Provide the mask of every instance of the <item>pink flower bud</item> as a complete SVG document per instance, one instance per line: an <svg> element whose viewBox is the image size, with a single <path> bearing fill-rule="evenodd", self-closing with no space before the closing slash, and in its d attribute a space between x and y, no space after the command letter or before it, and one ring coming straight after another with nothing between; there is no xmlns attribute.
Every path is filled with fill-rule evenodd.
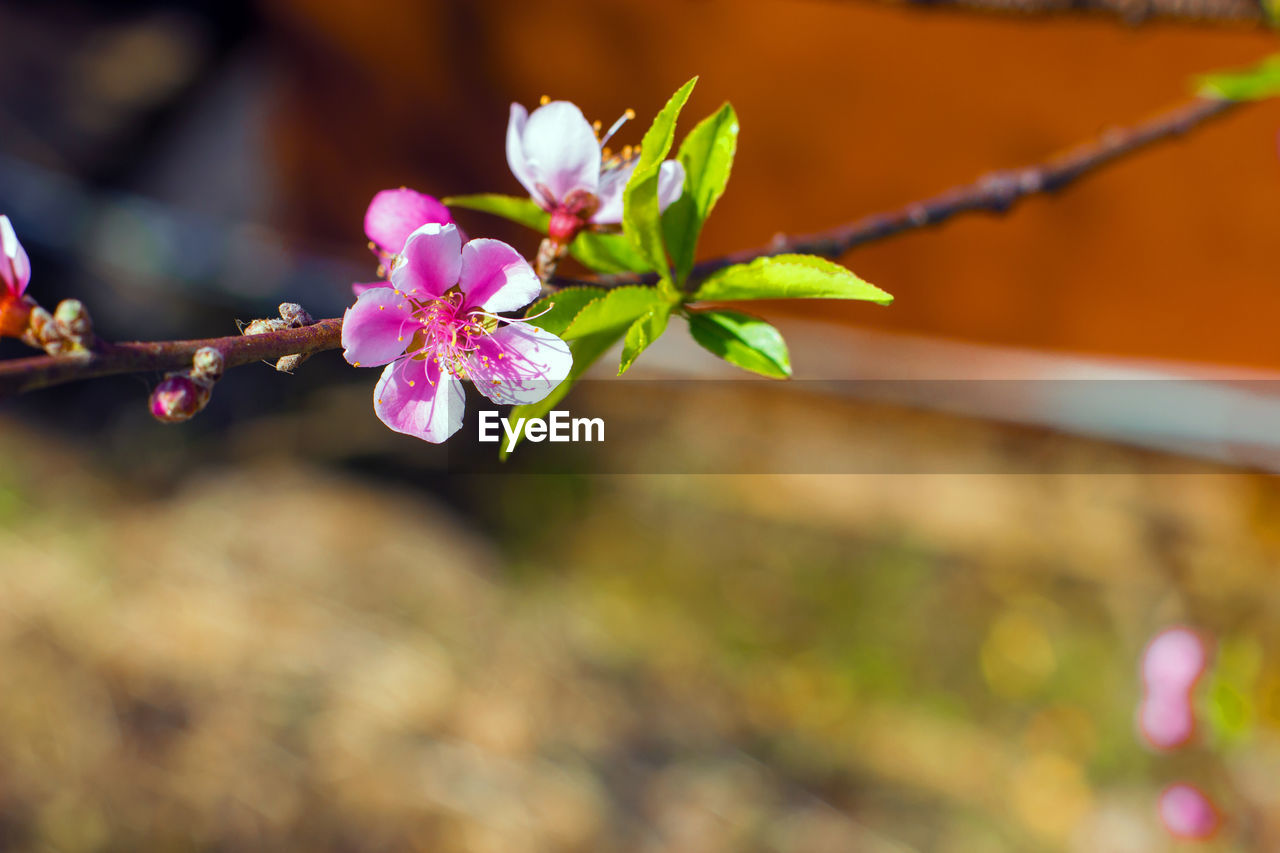
<svg viewBox="0 0 1280 853"><path fill-rule="evenodd" d="M1167 692L1191 690L1206 668L1208 656L1205 644L1198 634L1186 627L1174 627L1161 632L1152 639L1144 651L1142 663L1142 675L1145 686L1150 690Z"/></svg>
<svg viewBox="0 0 1280 853"><path fill-rule="evenodd" d="M182 373L168 375L153 391L149 402L151 415L160 421L170 423L186 421L205 407L211 395L211 386L192 379L189 375Z"/></svg>
<svg viewBox="0 0 1280 853"><path fill-rule="evenodd" d="M1195 731L1194 714L1190 696L1182 691L1150 691L1144 697L1138 712L1138 723L1141 734L1152 747L1159 750L1172 750L1182 746L1190 741Z"/></svg>
<svg viewBox="0 0 1280 853"><path fill-rule="evenodd" d="M18 300L23 296L31 275L31 270L28 257L17 237L8 216L0 215L0 283L4 286L5 294L13 300Z"/></svg>
<svg viewBox="0 0 1280 853"><path fill-rule="evenodd" d="M1161 793L1158 807L1160 819L1170 833L1178 838L1200 840L1211 838L1217 831L1221 823L1219 813L1206 795L1196 787L1185 783L1180 783L1169 786Z"/></svg>
<svg viewBox="0 0 1280 853"><path fill-rule="evenodd" d="M408 237L421 226L428 223L448 224L454 222L447 207L431 196L404 187L380 191L373 198L366 212L364 223L366 235L375 243L381 254L388 256L399 255Z"/></svg>

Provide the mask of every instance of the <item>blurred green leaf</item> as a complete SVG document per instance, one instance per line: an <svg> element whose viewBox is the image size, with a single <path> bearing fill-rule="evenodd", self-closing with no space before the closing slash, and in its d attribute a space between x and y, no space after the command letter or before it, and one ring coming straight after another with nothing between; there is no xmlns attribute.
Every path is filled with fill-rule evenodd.
<svg viewBox="0 0 1280 853"><path fill-rule="evenodd" d="M668 324L670 314L673 306L670 302L663 301L656 304L630 326L626 332L618 374L621 375L626 372L638 356L663 334Z"/></svg>
<svg viewBox="0 0 1280 853"><path fill-rule="evenodd" d="M623 229L628 238L653 269L657 271L664 281L669 281L671 276L664 243L658 196L658 179L661 164L672 147L676 120L697 81L695 76L677 91L658 114L643 138L639 160L623 194Z"/></svg>
<svg viewBox="0 0 1280 853"><path fill-rule="evenodd" d="M584 372L617 342L622 337L623 331L619 328L610 331L586 336L569 342L569 347L573 357L573 363L568 376L547 397L536 403L512 407L508 417L514 421L519 418L541 418L553 409L568 393ZM507 441L499 442L499 458L504 462L511 454L507 449ZM512 451L523 437L522 431L512 446Z"/></svg>
<svg viewBox="0 0 1280 853"><path fill-rule="evenodd" d="M1235 101L1263 100L1280 95L1280 54L1269 56L1250 68L1206 74L1196 78L1197 92L1201 97L1216 98Z"/></svg>
<svg viewBox="0 0 1280 853"><path fill-rule="evenodd" d="M689 331L694 340L710 352L739 367L773 378L788 378L791 374L788 350L783 337L772 325L758 318L735 311L713 310L692 314L689 318Z"/></svg>
<svg viewBox="0 0 1280 853"><path fill-rule="evenodd" d="M442 200L445 205L484 212L505 218L545 234L549 223L549 214L530 199L499 194L476 194L470 195L449 197Z"/></svg>
<svg viewBox="0 0 1280 853"><path fill-rule="evenodd" d="M718 271L704 280L692 298L700 300L736 300L818 298L864 300L887 304L894 299L891 295L860 278L845 267L815 256L805 255L779 255L757 259L746 264L734 265Z"/></svg>
<svg viewBox="0 0 1280 853"><path fill-rule="evenodd" d="M557 335L562 336L575 318L588 304L607 295L607 291L603 288L587 287L568 287L542 298L530 305L526 312L529 323Z"/></svg>
<svg viewBox="0 0 1280 853"><path fill-rule="evenodd" d="M668 302L656 289L642 286L626 286L611 290L603 297L587 303L569 325L562 336L568 340L615 330L620 333L656 305Z"/></svg>
<svg viewBox="0 0 1280 853"><path fill-rule="evenodd" d="M571 244L569 251L571 256L597 273L609 274L633 272L651 272L653 267L624 234L607 234L588 231L582 231Z"/></svg>
<svg viewBox="0 0 1280 853"><path fill-rule="evenodd" d="M738 119L732 106L726 102L717 112L702 120L683 140L677 157L685 168L684 192L681 198L670 206L663 217L664 233L673 264L677 283L682 284L693 264L701 229L727 184L735 155L739 129Z"/></svg>

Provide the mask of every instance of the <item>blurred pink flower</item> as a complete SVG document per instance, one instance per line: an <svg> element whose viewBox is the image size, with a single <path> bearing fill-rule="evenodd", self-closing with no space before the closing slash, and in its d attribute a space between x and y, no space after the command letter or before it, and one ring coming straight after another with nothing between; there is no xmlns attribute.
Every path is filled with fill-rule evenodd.
<svg viewBox="0 0 1280 853"><path fill-rule="evenodd" d="M1149 642L1143 654L1142 665L1142 675L1144 684L1148 689L1164 691L1190 691L1206 668L1208 657L1205 643L1197 633L1188 628L1180 626L1162 630Z"/></svg>
<svg viewBox="0 0 1280 853"><path fill-rule="evenodd" d="M30 299L25 298L25 292L31 276L31 269L29 259L16 234L8 217L0 214L0 281L4 288L0 295L0 336L19 337L26 331L34 304Z"/></svg>
<svg viewBox="0 0 1280 853"><path fill-rule="evenodd" d="M1143 654L1141 667L1143 694L1137 717L1138 727L1144 739L1155 749L1172 750L1187 744L1195 734L1193 692L1196 684L1205 671L1208 661L1206 644L1198 633L1188 628L1179 626L1160 631L1148 644Z"/></svg>
<svg viewBox="0 0 1280 853"><path fill-rule="evenodd" d="M364 220L364 230L370 241L370 247L383 265L382 270L388 269L402 250L408 237L421 226L429 223L452 224L453 220L448 208L432 196L402 187L397 189L382 190L375 195L368 206ZM387 287L387 281L353 284L353 290L357 296L371 287Z"/></svg>
<svg viewBox="0 0 1280 853"><path fill-rule="evenodd" d="M607 225L621 223L623 191L638 162L638 155L605 157L602 148L622 123L633 115L630 111L600 139L579 108L568 101L554 101L541 106L531 114L518 102L511 105L506 144L507 159L511 170L536 203L551 214L549 234L553 241L566 246L580 230L591 225ZM678 160L667 160L660 165L658 188L660 210L664 210L682 195L685 170Z"/></svg>
<svg viewBox="0 0 1280 853"><path fill-rule="evenodd" d="M541 283L530 265L511 246L493 239L475 239L463 245L456 225L429 223L417 229L408 238L390 274L390 286L367 289L345 313L342 331L345 358L355 366L386 366L373 392L377 416L393 430L439 444L461 428L464 400L460 379L471 379L482 394L498 404L525 404L541 400L565 378L573 362L568 346L558 337L526 322L496 316L522 307L539 296Z"/></svg>
<svg viewBox="0 0 1280 853"><path fill-rule="evenodd" d="M1193 785L1180 783L1169 786L1160 794L1158 809L1161 821L1172 835L1185 839L1203 840L1213 837L1222 822L1219 813L1206 795Z"/></svg>

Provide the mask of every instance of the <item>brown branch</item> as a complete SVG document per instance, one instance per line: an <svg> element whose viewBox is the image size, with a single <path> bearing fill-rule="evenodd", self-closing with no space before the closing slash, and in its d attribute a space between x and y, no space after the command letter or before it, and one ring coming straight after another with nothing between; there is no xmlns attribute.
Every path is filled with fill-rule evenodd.
<svg viewBox="0 0 1280 853"><path fill-rule="evenodd" d="M330 318L303 327L256 334L197 340L155 342L101 343L93 352L76 355L33 357L0 361L0 399L23 392L77 380L125 373L180 370L191 367L194 352L203 347L213 347L222 352L226 369L267 359L273 362L284 356L295 354L307 355L340 347L342 318Z"/></svg>
<svg viewBox="0 0 1280 853"><path fill-rule="evenodd" d="M947 8L988 12L1030 15L1050 15L1076 13L1096 14L1116 16L1131 25L1154 19L1178 20L1196 22L1244 23L1256 25L1269 23L1259 0L879 0L910 7Z"/></svg>
<svg viewBox="0 0 1280 853"><path fill-rule="evenodd" d="M769 245L704 261L693 266L687 285L696 284L721 268L769 256L794 253L812 254L835 260L857 246L915 229L941 224L955 215L975 211L1003 213L1028 195L1055 192L1081 177L1149 145L1184 134L1201 123L1239 106L1239 102L1207 98L1196 98L1134 126L1107 130L1098 139L1074 148L1042 164L989 173L970 184L955 187L929 199L912 203L892 212L872 215L831 230L793 237L778 234ZM656 282L654 274L599 276L589 281L554 280L557 285L573 283L609 287Z"/></svg>
<svg viewBox="0 0 1280 853"><path fill-rule="evenodd" d="M874 215L827 231L791 238L780 235L767 246L701 262L694 267L688 283L699 282L721 268L762 257L790 253L812 254L834 259L855 247L912 230L941 223L958 214L975 211L1003 213L1027 195L1054 192L1107 164L1154 143L1178 136L1239 105L1233 101L1197 98L1132 127L1114 129L1043 164L991 173L971 184L960 186L893 212ZM0 361L0 398L74 380L134 372L179 370L190 367L196 349L209 345L222 351L227 368L262 360L273 361L290 354L308 354L341 347L341 318L331 318L305 327L205 340L100 344L94 352L77 356L46 356ZM590 280L554 279L553 285L584 284L609 287L655 282L653 274L599 276Z"/></svg>

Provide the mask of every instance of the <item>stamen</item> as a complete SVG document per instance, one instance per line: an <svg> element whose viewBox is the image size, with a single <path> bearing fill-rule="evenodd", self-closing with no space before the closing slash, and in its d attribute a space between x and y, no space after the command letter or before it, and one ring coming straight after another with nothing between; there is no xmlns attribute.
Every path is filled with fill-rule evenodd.
<svg viewBox="0 0 1280 853"><path fill-rule="evenodd" d="M600 141L602 147L606 144L613 135L629 120L635 118L635 113L633 109L628 108L620 118L616 120Z"/></svg>
<svg viewBox="0 0 1280 853"><path fill-rule="evenodd" d="M547 105L550 101L550 96L543 94L539 100L539 104L543 106Z"/></svg>

